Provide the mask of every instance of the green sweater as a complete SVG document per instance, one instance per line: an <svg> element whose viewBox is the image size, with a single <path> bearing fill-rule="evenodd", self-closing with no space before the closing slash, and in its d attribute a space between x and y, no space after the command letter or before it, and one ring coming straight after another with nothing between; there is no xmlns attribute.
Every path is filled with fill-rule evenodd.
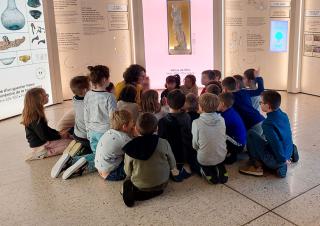
<svg viewBox="0 0 320 226"><path fill-rule="evenodd" d="M142 190L152 190L163 189L167 183L169 179L170 171L176 166L176 162L170 146L168 142L164 139L160 138L155 135L150 135L148 136L142 136L134 139L125 146L124 149L126 153L124 163L125 161L125 171L128 177L130 177L133 184L138 188Z"/></svg>

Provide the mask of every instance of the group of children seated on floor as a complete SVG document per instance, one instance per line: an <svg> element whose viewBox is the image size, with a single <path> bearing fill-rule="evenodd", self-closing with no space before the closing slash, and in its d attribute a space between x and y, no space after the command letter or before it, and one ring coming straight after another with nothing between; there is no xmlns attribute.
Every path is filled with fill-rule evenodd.
<svg viewBox="0 0 320 226"><path fill-rule="evenodd" d="M124 203L131 208L136 200L145 200L162 194L170 178L177 183L189 178L193 173L203 176L210 184L227 183L228 173L224 164L231 164L237 161L237 155L246 151L251 159L247 167L238 169L241 173L258 176L263 176L263 168L274 170L277 175L282 178L286 176L288 164L299 160L298 151L292 140L292 135L288 116L280 110L281 96L277 91L264 91L263 80L258 71L253 69L246 70L243 76L238 75L221 80L221 73L217 70L207 70L202 73L201 83L205 86L199 98L195 75L189 75L184 78L184 86L180 86L180 75L167 76L165 88L160 99L157 91L149 89L144 68L139 65L131 65L124 73L124 80L114 87L110 82L109 68L101 65L89 67L89 76L78 76L71 79L70 86L73 93L73 125L58 132L48 126L43 106L48 103L48 96L43 88L32 88L26 94L21 123L25 126L26 137L32 150L26 160L42 159L46 157L62 154L52 169L51 178L57 178L63 171L62 178L65 179L88 172L97 171L102 178L109 181L124 180L122 194ZM266 113L266 118L260 114L259 109Z"/></svg>

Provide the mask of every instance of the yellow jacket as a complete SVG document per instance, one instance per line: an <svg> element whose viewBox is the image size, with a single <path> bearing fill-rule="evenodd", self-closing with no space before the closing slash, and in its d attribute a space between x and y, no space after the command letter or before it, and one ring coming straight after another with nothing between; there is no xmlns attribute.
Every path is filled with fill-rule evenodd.
<svg viewBox="0 0 320 226"><path fill-rule="evenodd" d="M123 89L126 85L125 81L122 81L118 83L115 87L115 96L117 100L119 100L120 94ZM136 84L137 94L136 98L136 102L140 107L141 102L142 86L138 84L137 86Z"/></svg>

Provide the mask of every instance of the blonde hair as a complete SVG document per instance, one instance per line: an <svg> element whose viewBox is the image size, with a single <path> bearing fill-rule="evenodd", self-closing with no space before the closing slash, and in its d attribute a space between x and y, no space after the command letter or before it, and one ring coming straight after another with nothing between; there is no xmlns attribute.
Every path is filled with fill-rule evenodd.
<svg viewBox="0 0 320 226"><path fill-rule="evenodd" d="M110 119L111 123L111 128L115 130L122 130L122 128L124 125L128 125L133 119L132 120L132 116L130 112L126 110L117 110L113 112Z"/></svg>
<svg viewBox="0 0 320 226"><path fill-rule="evenodd" d="M46 94L44 89L40 88L33 88L29 90L28 90L25 96L24 101L24 106L22 114L22 119L21 123L25 126L29 126L32 122L38 121L38 122L42 119L46 120L47 121L45 116L44 109L44 95Z"/></svg>
<svg viewBox="0 0 320 226"><path fill-rule="evenodd" d="M199 104L202 109L203 112L208 113L215 112L217 110L219 103L219 99L217 95L209 93L205 93L201 95L199 99Z"/></svg>
<svg viewBox="0 0 320 226"><path fill-rule="evenodd" d="M158 100L159 96L157 91L155 90L148 90L143 93L142 92L141 101L141 106L142 112L157 113L161 110L161 106Z"/></svg>

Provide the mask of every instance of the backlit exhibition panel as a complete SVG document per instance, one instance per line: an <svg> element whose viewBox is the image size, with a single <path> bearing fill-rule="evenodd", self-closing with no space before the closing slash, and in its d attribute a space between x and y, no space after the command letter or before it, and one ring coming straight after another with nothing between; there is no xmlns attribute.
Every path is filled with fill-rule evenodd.
<svg viewBox="0 0 320 226"><path fill-rule="evenodd" d="M179 74L182 80L188 74L194 74L197 78L197 84L200 85L201 71L209 69L213 69L214 61L214 52L213 45L214 41L213 26L213 0L207 0L196 1L172 0L162 1L156 0L142 0L143 14L144 40L147 75L151 77L151 88L160 89L164 88L165 78L169 75Z"/></svg>
<svg viewBox="0 0 320 226"><path fill-rule="evenodd" d="M270 89L285 90L287 89L289 49L289 33L291 10L291 0L258 0L254 1L232 0L225 0L225 16L224 21L225 27L225 75L228 76L238 74L242 75L245 70L249 68L255 68L260 67L261 72L265 79L265 86Z"/></svg>
<svg viewBox="0 0 320 226"><path fill-rule="evenodd" d="M44 15L42 0L2 0L0 3L0 12L1 16L0 27L0 75L1 79L0 88L0 119L7 118L21 113L23 108L24 95L28 89L35 87L43 87L49 95L49 104L52 104L52 95L48 54L46 29Z"/></svg>

